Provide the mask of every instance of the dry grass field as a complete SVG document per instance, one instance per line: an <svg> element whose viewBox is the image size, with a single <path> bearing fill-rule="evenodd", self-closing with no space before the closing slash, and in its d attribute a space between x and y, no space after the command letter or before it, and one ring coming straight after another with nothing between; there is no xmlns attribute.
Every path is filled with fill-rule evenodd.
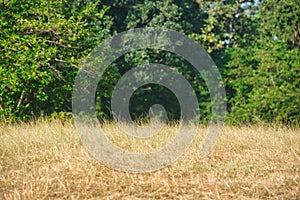
<svg viewBox="0 0 300 200"><path fill-rule="evenodd" d="M75 126L71 122L65 123L58 121L40 121L34 124L0 125L0 199L300 199L300 129L277 126L263 125L236 127L224 127L222 134L215 149L209 156L202 159L198 159L198 153L202 140L206 133L206 127L200 127L198 136L187 152L178 161L163 169L152 173L134 174L117 171L103 165L92 158L81 143L77 135ZM145 145L145 143L133 143L118 133L118 129L112 124L106 124L104 129L112 135L111 139L119 145L131 149L156 148L157 141ZM170 126L163 129L161 134L162 138L161 144L164 144L169 137L163 136L173 132L177 126Z"/></svg>

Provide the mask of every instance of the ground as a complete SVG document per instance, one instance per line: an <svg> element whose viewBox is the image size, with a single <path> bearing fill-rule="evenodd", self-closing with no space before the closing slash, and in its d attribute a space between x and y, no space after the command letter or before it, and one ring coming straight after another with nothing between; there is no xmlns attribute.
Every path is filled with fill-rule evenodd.
<svg viewBox="0 0 300 200"><path fill-rule="evenodd" d="M112 169L95 160L87 151L78 136L73 122L51 121L42 120L35 123L26 123L12 125L4 124L0 125L0 199L300 199L300 129L271 125L257 125L233 127L225 126L216 146L210 156L200 159L197 155L207 129L204 125L198 128L198 135L189 149L179 160L163 169L150 173L137 174L122 172ZM116 135L110 138L120 145L129 149L150 148L156 148L157 141L147 145L138 143L129 144L129 141L123 138L114 124L107 124L103 127L109 134ZM170 126L163 129L161 136L174 132L177 126Z"/></svg>

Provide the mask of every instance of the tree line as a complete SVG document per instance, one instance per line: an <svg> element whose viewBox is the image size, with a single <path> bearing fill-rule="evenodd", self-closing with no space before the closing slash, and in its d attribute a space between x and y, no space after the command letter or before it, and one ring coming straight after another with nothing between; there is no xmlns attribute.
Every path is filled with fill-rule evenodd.
<svg viewBox="0 0 300 200"><path fill-rule="evenodd" d="M76 75L87 55L102 41L120 32L134 28L151 27L163 27L183 33L197 42L210 54L221 72L226 89L228 114L227 122L231 124L266 122L299 125L300 113L300 13L298 0L239 0L206 0L200 1L180 0L76 0L1 0L0 6L0 121L28 120L42 116L63 115L72 111L72 89ZM160 63L174 67L190 82L198 98L201 122L207 122L210 118L210 99L208 89L200 74L195 73L190 64L180 57L169 52L145 49L126 53L110 65L97 87L97 115L101 118L111 119L110 100L114 86L123 74L133 67L146 63ZM165 106L170 118L177 119L180 115L180 109L175 96L167 88L157 85L147 85L136 90L131 99L130 109L132 116L136 119L143 117L153 103L159 103Z"/></svg>

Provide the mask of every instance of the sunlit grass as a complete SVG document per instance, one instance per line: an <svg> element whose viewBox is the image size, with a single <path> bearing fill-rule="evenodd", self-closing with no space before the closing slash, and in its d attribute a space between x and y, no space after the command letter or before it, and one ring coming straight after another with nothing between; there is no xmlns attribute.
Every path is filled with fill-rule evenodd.
<svg viewBox="0 0 300 200"><path fill-rule="evenodd" d="M101 199L263 199L298 199L300 194L300 130L278 126L262 125L235 127L225 126L214 151L208 156L202 159L198 158L199 149L207 130L205 126L200 126L195 140L187 152L178 161L163 169L152 173L134 174L117 171L103 165L95 160L89 155L79 139L74 125L70 122L52 121L40 121L30 124L0 125L0 199L84 199L88 198ZM174 125L164 127L159 135L155 136L152 141L134 140L125 135L113 124L106 123L103 127L109 139L120 147L140 152L153 150L166 144L175 134L178 126Z"/></svg>

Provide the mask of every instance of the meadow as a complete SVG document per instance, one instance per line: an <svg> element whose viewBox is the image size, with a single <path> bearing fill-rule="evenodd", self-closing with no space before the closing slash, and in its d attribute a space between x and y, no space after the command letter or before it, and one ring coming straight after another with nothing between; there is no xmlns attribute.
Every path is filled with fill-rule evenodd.
<svg viewBox="0 0 300 200"><path fill-rule="evenodd" d="M0 199L300 199L300 129L276 125L265 124L233 127L234 126L225 126L216 146L210 155L200 159L198 155L199 149L207 130L207 126L199 126L198 134L188 151L174 163L160 170L150 173L135 174L118 171L110 168L97 161L88 153L78 137L75 126L72 122L56 120L51 121L41 120L31 123L7 124L0 124ZM114 124L107 123L103 126L112 141L123 148L134 150L149 150L165 143L169 140L177 127L174 125L166 126L153 142L146 143L132 141L122 135Z"/></svg>

